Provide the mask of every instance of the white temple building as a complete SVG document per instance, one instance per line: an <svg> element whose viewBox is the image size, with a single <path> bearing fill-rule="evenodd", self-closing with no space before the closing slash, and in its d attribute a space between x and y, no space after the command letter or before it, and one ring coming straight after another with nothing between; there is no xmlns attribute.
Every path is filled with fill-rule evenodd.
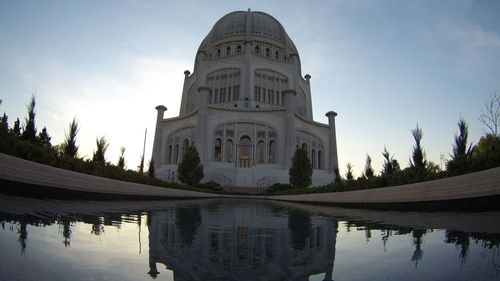
<svg viewBox="0 0 500 281"><path fill-rule="evenodd" d="M152 159L156 167L156 176L163 179L172 179L184 152L191 145L195 145L199 153L204 169L205 176L202 182L214 181L226 187L266 187L276 183L288 183L292 156L299 145L307 149L313 168L312 184L316 186L333 182L338 165L334 111L327 112L328 124L313 121L312 101L309 75L302 76L300 59L297 49L281 24L273 17L265 13L247 10L229 13L218 20L201 44L196 55L193 73L186 69L179 117L164 119L165 105L157 106L157 118Z"/></svg>

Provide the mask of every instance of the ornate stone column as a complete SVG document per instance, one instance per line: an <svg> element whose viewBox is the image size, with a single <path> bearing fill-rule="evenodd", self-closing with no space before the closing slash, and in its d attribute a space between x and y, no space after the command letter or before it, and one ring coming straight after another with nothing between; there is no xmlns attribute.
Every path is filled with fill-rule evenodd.
<svg viewBox="0 0 500 281"><path fill-rule="evenodd" d="M295 151L295 107L296 91L290 89L283 92L285 101L285 134L284 138L285 144L285 149L284 162L287 169L291 167L291 160Z"/></svg>
<svg viewBox="0 0 500 281"><path fill-rule="evenodd" d="M206 165L208 159L207 154L209 150L206 143L212 143L208 138L207 130L208 118L208 99L209 93L211 89L205 86L202 86L197 89L199 95L198 104L197 126L196 133L197 134L196 139L196 147L199 153L202 164Z"/></svg>
<svg viewBox="0 0 500 281"><path fill-rule="evenodd" d="M164 112L168 110L167 109L166 107L162 105L158 105L156 108L157 112L157 116L154 140L152 158L156 165L157 166L162 163L163 163L162 159L160 158L160 154L161 128L161 123L163 119L164 115Z"/></svg>
<svg viewBox="0 0 500 281"><path fill-rule="evenodd" d="M190 73L190 71L185 69L184 74L185 75L183 87L182 94L181 104L180 115L183 115L187 113L187 102L189 93L187 91L187 81L189 77Z"/></svg>
<svg viewBox="0 0 500 281"><path fill-rule="evenodd" d="M325 114L328 118L330 130L329 139L329 150L328 159L329 164L328 166L328 170L330 173L334 173L335 169L339 169L338 164L337 148L336 135L335 118L337 115L337 113L333 111L330 111Z"/></svg>

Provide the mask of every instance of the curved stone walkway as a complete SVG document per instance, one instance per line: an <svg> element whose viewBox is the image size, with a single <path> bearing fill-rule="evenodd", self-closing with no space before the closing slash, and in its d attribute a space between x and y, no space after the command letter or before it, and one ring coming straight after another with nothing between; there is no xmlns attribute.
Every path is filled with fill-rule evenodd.
<svg viewBox="0 0 500 281"><path fill-rule="evenodd" d="M15 182L25 183L36 186L51 187L76 192L133 197L156 198L238 198L267 199L318 204L375 204L398 203L420 203L425 202L469 199L500 196L500 167L460 176L413 184L383 188L333 193L324 193L297 195L265 196L224 195L158 187L115 180L83 174L29 161L0 153L0 179Z"/></svg>

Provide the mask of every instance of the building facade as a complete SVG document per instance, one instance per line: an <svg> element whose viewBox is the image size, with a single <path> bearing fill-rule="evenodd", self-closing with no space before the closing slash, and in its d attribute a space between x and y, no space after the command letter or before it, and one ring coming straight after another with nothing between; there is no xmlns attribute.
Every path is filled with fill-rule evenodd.
<svg viewBox="0 0 500 281"><path fill-rule="evenodd" d="M300 58L294 44L278 21L269 14L247 10L229 13L217 21L198 49L193 72L185 71L180 113L178 117L164 119L165 106L157 106L157 118L152 158L155 162L157 177L168 180L175 178L175 172L185 150L191 145L196 145L205 171L203 182L214 181L226 187L266 187L276 183L288 183L288 173L293 155L297 147L305 147L313 167L313 185L322 185L333 181L338 164L335 125L335 111L327 112L328 124L316 123L313 118L310 83L310 74L302 77Z"/></svg>

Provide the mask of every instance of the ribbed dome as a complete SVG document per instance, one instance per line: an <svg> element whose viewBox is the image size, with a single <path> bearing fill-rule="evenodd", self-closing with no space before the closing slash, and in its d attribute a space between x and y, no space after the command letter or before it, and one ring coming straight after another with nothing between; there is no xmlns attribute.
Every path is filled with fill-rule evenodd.
<svg viewBox="0 0 500 281"><path fill-rule="evenodd" d="M238 11L232 12L224 16L216 22L212 29L203 41L199 49L204 49L208 47L218 40L234 37L244 37L246 41L259 40L258 37L274 41L280 43L290 53L297 54L297 51L292 41L286 33L282 25L272 16L263 12L257 12L248 10L250 11Z"/></svg>

